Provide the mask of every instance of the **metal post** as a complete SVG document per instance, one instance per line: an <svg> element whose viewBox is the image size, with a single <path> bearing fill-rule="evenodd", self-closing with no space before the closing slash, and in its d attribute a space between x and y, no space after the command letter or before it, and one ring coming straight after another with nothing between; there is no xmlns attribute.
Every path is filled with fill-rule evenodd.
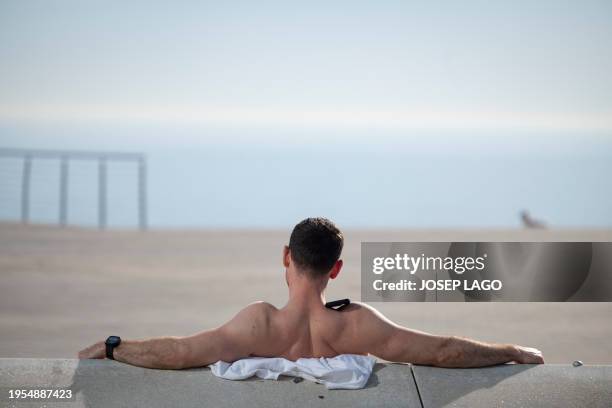
<svg viewBox="0 0 612 408"><path fill-rule="evenodd" d="M21 215L22 223L28 223L29 219L29 211L30 181L32 160L30 155L25 155L23 163L22 182Z"/></svg>
<svg viewBox="0 0 612 408"><path fill-rule="evenodd" d="M98 172L99 180L98 185L99 189L98 196L99 203L98 204L98 222L100 230L106 228L106 188L106 159L103 155L99 160L99 167Z"/></svg>
<svg viewBox="0 0 612 408"><path fill-rule="evenodd" d="M68 156L62 156L60 163L60 192L59 215L59 221L61 226L67 226L68 208L68 173L69 169Z"/></svg>
<svg viewBox="0 0 612 408"><path fill-rule="evenodd" d="M138 192L139 220L139 225L141 230L145 230L147 227L147 202L146 189L147 171L145 158L144 157L139 160L138 175Z"/></svg>

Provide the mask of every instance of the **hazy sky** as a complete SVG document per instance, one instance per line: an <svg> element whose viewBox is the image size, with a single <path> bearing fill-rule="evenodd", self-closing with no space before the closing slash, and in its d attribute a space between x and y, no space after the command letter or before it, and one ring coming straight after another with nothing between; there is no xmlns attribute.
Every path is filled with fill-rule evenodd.
<svg viewBox="0 0 612 408"><path fill-rule="evenodd" d="M612 1L461 1L435 2L381 1L235 2L175 1L1 1L0 8L0 122L81 121L197 123L224 125L299 126L450 129L612 130Z"/></svg>
<svg viewBox="0 0 612 408"><path fill-rule="evenodd" d="M14 1L0 0L0 146L19 147L141 151L149 157L150 220L152 226L289 226L302 217L323 213L346 226L516 226L518 210L526 208L556 226L611 226L612 193L608 175L612 173L612 1L367 1L244 1ZM70 221L96 223L96 163L75 163L71 175ZM58 162L36 162L33 172L32 217L47 222L57 219ZM17 219L19 214L21 162L0 162L0 219ZM110 217L123 217L128 224L136 219L130 212L135 183L133 169L110 174Z"/></svg>

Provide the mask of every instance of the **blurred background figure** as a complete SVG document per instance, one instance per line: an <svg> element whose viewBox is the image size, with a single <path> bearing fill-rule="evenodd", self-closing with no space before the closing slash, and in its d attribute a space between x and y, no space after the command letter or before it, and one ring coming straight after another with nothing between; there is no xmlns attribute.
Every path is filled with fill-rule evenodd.
<svg viewBox="0 0 612 408"><path fill-rule="evenodd" d="M539 220L532 218L532 217L527 210L523 210L520 212L520 216L523 226L526 228L546 228L546 224L543 222Z"/></svg>

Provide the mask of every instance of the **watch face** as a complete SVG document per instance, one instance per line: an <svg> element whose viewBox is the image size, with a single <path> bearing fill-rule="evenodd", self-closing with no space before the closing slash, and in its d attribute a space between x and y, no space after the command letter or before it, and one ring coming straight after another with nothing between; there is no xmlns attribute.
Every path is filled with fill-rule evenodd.
<svg viewBox="0 0 612 408"><path fill-rule="evenodd" d="M105 344L113 346L116 346L120 344L120 337L116 336L109 336L106 341Z"/></svg>

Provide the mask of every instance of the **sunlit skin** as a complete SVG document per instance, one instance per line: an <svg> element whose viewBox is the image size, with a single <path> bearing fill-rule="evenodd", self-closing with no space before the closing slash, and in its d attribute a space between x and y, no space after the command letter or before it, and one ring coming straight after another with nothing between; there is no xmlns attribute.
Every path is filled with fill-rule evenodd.
<svg viewBox="0 0 612 408"><path fill-rule="evenodd" d="M179 369L205 366L220 360L230 362L250 356L273 357L283 357L292 360L308 357L331 357L341 354L369 354L388 361L445 367L481 367L511 362L527 364L540 364L544 362L542 354L538 349L509 344L491 344L454 336L440 336L410 329L393 323L371 306L361 303L353 303L340 311L325 308L325 291L330 279L337 279L342 269L342 260L338 260L327 274L317 277L303 269L292 260L290 249L286 245L283 250L283 262L290 299L285 306L279 309L266 302L258 302L248 305L229 321L221 326L184 337L162 337L143 340L122 340L121 345L114 350L114 360L142 367L165 369ZM105 359L105 346L102 340L78 352L78 357L82 359Z"/></svg>

